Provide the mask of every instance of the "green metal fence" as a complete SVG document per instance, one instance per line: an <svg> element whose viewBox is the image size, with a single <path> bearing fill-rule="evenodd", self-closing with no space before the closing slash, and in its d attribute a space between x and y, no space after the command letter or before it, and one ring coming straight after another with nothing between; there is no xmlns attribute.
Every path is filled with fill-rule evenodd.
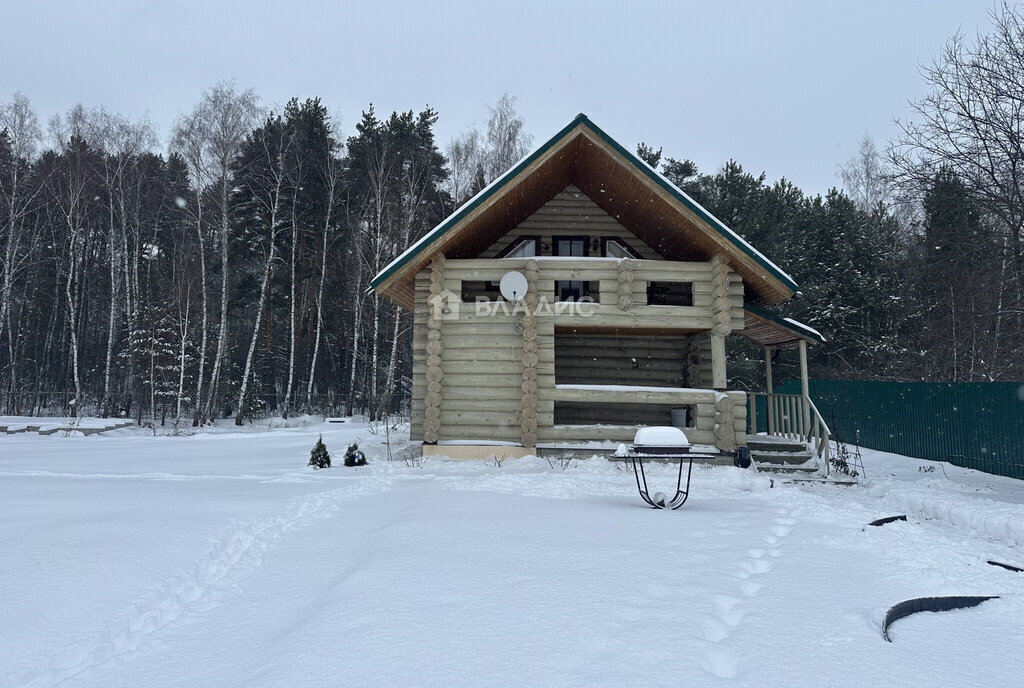
<svg viewBox="0 0 1024 688"><path fill-rule="evenodd" d="M1024 479L1024 383L914 383L854 381L810 380L810 395L831 429L849 443L858 435L861 446L915 457L944 461L989 473ZM774 389L780 393L800 393L799 381L790 380Z"/></svg>

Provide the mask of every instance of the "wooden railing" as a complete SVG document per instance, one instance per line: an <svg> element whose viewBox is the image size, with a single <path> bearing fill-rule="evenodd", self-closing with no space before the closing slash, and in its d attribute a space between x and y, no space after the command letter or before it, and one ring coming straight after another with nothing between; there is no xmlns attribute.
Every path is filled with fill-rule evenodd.
<svg viewBox="0 0 1024 688"><path fill-rule="evenodd" d="M829 475L830 471L830 440L831 432L823 418L813 402L809 397L806 400L806 404L810 411L812 419L810 431L807 435L807 441L812 444L824 468L825 476Z"/></svg>
<svg viewBox="0 0 1024 688"><path fill-rule="evenodd" d="M810 398L799 394L780 394L748 393L749 407L748 416L750 434L757 434L757 410L758 398L766 398L767 430L768 435L803 441L811 445L827 476L830 470L830 443L831 432L826 422Z"/></svg>

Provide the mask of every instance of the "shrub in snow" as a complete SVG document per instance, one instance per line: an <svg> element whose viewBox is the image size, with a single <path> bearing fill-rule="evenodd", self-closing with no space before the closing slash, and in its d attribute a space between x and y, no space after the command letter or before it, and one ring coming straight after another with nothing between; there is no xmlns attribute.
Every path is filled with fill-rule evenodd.
<svg viewBox="0 0 1024 688"><path fill-rule="evenodd" d="M267 413L266 403L263 399L263 387L262 383L257 375L253 374L243 399L241 413L242 417L250 421L266 417Z"/></svg>
<svg viewBox="0 0 1024 688"><path fill-rule="evenodd" d="M344 465L347 467L361 466L366 465L367 461L363 453L359 451L357 443L353 443L348 448L344 456Z"/></svg>
<svg viewBox="0 0 1024 688"><path fill-rule="evenodd" d="M331 466L331 461L329 453L322 440L322 434L311 451L310 459L308 465L316 469L327 468Z"/></svg>

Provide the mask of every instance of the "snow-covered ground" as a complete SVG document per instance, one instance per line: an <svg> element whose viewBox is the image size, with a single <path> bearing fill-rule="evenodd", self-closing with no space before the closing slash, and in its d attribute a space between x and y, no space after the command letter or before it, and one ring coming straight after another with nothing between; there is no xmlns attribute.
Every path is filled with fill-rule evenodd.
<svg viewBox="0 0 1024 688"><path fill-rule="evenodd" d="M1019 685L1024 674L1024 575L985 564L989 558L1024 567L1024 483L936 463L867 451L864 461L869 480L859 487L796 486L736 468L695 468L691 499L678 512L648 510L636 494L631 472L602 460L575 462L566 469L532 458L493 463L429 461L418 467L384 460L380 441L364 425L299 423L297 427L238 431L225 427L187 437L152 437L135 428L89 437L0 436L0 686L556 686L746 685L798 687ZM973 609L913 615L891 626L892 644L881 638L883 613L895 602L922 595L1001 595ZM334 457L335 467L317 472L305 466L319 431ZM372 464L351 470L340 466L345 446L355 438ZM902 513L909 521L865 528L870 520ZM648 476L669 486L672 467L658 466Z"/></svg>

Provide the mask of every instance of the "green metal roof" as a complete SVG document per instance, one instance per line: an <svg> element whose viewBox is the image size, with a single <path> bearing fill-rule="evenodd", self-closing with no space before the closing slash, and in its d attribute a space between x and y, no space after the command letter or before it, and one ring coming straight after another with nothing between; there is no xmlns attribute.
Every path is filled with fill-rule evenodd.
<svg viewBox="0 0 1024 688"><path fill-rule="evenodd" d="M426 250L449 229L498 192L514 177L553 147L580 124L584 125L626 159L639 171L694 213L733 245L754 260L774 277L795 293L799 287L792 278L699 204L645 162L623 147L595 124L585 114L581 113L546 142L503 174L411 246L387 266L371 281L370 286L375 288Z"/></svg>
<svg viewBox="0 0 1024 688"><path fill-rule="evenodd" d="M748 304L744 304L744 310L748 311L756 316L793 333L797 337L819 343L825 343L826 339L816 330L813 328L790 318L784 318L762 309Z"/></svg>

